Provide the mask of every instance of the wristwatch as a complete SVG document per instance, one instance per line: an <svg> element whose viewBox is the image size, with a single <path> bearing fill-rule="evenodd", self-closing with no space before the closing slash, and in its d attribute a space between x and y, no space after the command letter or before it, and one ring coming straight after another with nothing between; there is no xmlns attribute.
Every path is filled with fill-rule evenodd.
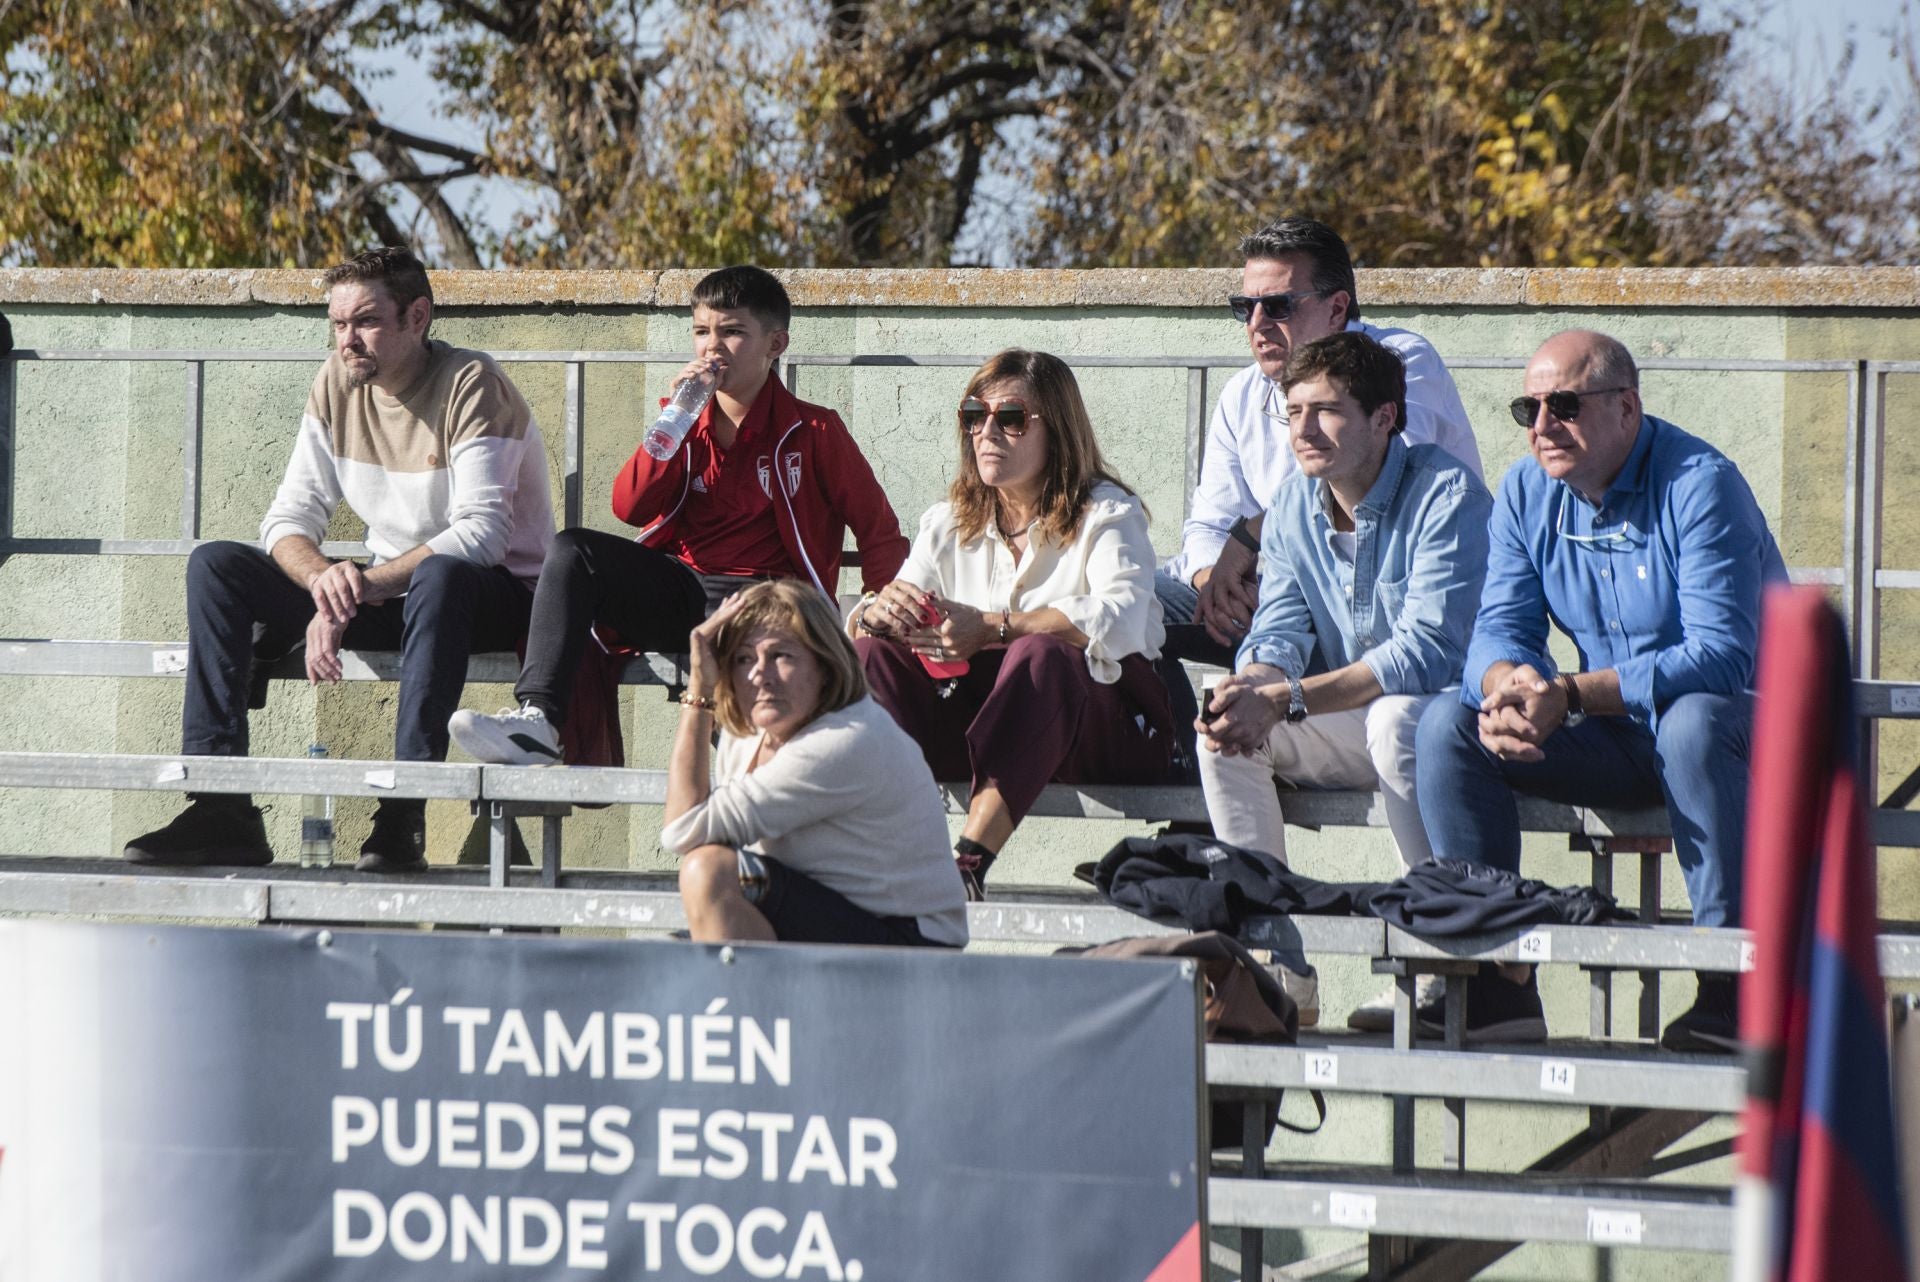
<svg viewBox="0 0 1920 1282"><path fill-rule="evenodd" d="M1248 518L1242 517L1234 521L1229 529L1229 536L1257 555L1261 549L1260 541L1248 527Z"/></svg>
<svg viewBox="0 0 1920 1282"><path fill-rule="evenodd" d="M1567 706L1562 725L1566 727L1576 727L1585 721L1588 715L1583 707L1577 685L1572 674L1561 673L1558 679L1566 694Z"/></svg>
<svg viewBox="0 0 1920 1282"><path fill-rule="evenodd" d="M1289 677L1289 703L1285 715L1285 721L1291 725L1306 720L1308 712L1304 699L1302 684L1300 680Z"/></svg>

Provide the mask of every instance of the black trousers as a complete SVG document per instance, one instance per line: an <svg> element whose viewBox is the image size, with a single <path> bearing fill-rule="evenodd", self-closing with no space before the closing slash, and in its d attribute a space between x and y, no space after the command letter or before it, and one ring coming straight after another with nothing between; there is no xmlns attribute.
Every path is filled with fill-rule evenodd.
<svg viewBox="0 0 1920 1282"><path fill-rule="evenodd" d="M400 649L402 656L394 756L403 761L443 761L448 747L447 721L459 703L469 657L474 651L512 650L525 634L533 597L527 586L501 567L483 567L448 555L428 556L414 572L406 596L360 608L341 639L345 648ZM189 654L182 740L184 754L245 755L249 747L247 710L257 640L264 653L299 651L316 609L309 594L291 581L270 556L251 544L218 541L197 547L189 559L187 578Z"/></svg>
<svg viewBox="0 0 1920 1282"><path fill-rule="evenodd" d="M659 653L684 653L690 632L710 610L708 584L679 560L627 538L577 527L559 533L548 552L534 596L525 660L515 691L516 698L539 707L556 727L564 722L579 665L594 625L606 625L633 647Z"/></svg>

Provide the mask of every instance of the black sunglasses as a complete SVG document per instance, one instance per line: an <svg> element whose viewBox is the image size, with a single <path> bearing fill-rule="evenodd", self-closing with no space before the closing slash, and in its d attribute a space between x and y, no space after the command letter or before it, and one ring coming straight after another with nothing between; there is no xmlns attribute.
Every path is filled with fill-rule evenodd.
<svg viewBox="0 0 1920 1282"><path fill-rule="evenodd" d="M1543 403L1554 417L1564 422L1576 421L1581 410L1583 398L1631 390L1625 386L1600 389L1590 389L1579 392L1561 390L1548 393L1544 398L1525 396L1515 398L1509 405L1515 422L1522 427L1531 427L1536 422Z"/></svg>
<svg viewBox="0 0 1920 1282"><path fill-rule="evenodd" d="M1282 323L1292 317L1297 300L1323 296L1326 291L1310 290L1301 290L1291 292L1252 296L1234 294L1228 296L1228 305L1235 319L1243 324L1250 323L1256 306L1262 309L1269 320Z"/></svg>
<svg viewBox="0 0 1920 1282"><path fill-rule="evenodd" d="M1038 420L1041 415L1029 411L1024 402L1016 398L1003 399L996 405L990 405L979 398L969 397L962 402L958 411L959 426L971 437L982 433L991 420L1008 438L1017 438L1026 432L1030 420Z"/></svg>

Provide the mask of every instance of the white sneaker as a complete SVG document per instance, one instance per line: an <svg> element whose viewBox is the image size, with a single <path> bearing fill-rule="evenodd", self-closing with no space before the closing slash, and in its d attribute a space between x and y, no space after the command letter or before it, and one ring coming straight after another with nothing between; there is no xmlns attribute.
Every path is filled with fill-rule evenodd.
<svg viewBox="0 0 1920 1282"><path fill-rule="evenodd" d="M1283 990L1295 1002L1298 1012L1298 1028L1314 1028L1319 1021L1320 1007L1318 997L1317 973L1310 969L1306 973L1297 972L1282 964L1275 964L1273 970L1280 982Z"/></svg>
<svg viewBox="0 0 1920 1282"><path fill-rule="evenodd" d="M1347 1027L1357 1031L1378 1032L1391 1032L1393 1027L1393 1014L1397 983L1390 983L1381 993L1353 1010L1347 1020ZM1420 974L1416 982L1415 1010L1444 997L1446 989L1445 976L1433 974Z"/></svg>
<svg viewBox="0 0 1920 1282"><path fill-rule="evenodd" d="M561 763L562 756L556 731L539 708L527 706L488 715L464 709L458 711L449 719L448 728L453 738L466 753L483 763L509 765L552 765Z"/></svg>

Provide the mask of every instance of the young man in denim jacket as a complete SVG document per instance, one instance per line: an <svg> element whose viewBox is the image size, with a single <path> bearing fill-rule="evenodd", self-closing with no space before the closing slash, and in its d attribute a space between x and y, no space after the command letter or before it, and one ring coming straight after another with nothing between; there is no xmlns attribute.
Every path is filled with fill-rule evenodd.
<svg viewBox="0 0 1920 1282"><path fill-rule="evenodd" d="M1259 603L1231 674L1216 687L1201 714L1200 774L1217 836L1285 860L1283 815L1274 783L1379 790L1402 862L1410 867L1431 857L1415 788L1413 748L1421 713L1458 681L1483 581L1491 497L1470 467L1435 444L1408 445L1403 436L1406 380L1401 357L1363 333L1348 331L1317 340L1294 353L1282 377L1290 436L1299 470L1281 484L1261 534ZM1383 1027L1391 1018L1391 990L1350 1017L1355 1027Z"/></svg>

